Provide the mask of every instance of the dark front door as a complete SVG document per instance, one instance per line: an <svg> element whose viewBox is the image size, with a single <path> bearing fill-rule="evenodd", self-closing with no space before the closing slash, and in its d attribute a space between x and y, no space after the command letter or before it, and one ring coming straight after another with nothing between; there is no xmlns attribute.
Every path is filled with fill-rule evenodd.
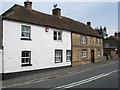
<svg viewBox="0 0 120 90"><path fill-rule="evenodd" d="M91 50L91 62L95 63L94 62L94 50Z"/></svg>

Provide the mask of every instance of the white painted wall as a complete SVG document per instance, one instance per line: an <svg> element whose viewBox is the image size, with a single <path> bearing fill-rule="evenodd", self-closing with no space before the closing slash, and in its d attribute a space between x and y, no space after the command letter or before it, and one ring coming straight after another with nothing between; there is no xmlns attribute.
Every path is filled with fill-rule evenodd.
<svg viewBox="0 0 120 90"><path fill-rule="evenodd" d="M71 62L66 62L66 50L71 50L71 32L63 31L62 34L62 42L57 42L53 40L53 30L57 30L58 29L49 28L49 32L45 32L45 27L44 27L33 25L23 23L19 23L5 20L3 22L3 37L4 55L4 73L16 72L23 71L39 69L49 68L56 67L66 66L71 65ZM23 51L24 50L30 50L31 52L31 61L33 65L31 66L21 67L21 51ZM22 40L20 40L21 36L21 25L26 25L31 26L31 29L32 41ZM61 63L55 63L55 57L54 55L55 49L62 49L63 51L63 62Z"/></svg>
<svg viewBox="0 0 120 90"><path fill-rule="evenodd" d="M0 73L2 73L2 50L0 48Z"/></svg>

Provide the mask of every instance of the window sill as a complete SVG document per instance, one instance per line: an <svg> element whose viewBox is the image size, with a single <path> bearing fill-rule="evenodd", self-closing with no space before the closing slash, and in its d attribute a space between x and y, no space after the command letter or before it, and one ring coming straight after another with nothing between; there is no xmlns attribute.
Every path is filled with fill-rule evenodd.
<svg viewBox="0 0 120 90"><path fill-rule="evenodd" d="M57 63L63 63L61 62L54 62Z"/></svg>
<svg viewBox="0 0 120 90"><path fill-rule="evenodd" d="M23 67L28 66L32 66L32 64L22 64L21 66Z"/></svg>
<svg viewBox="0 0 120 90"><path fill-rule="evenodd" d="M65 61L68 62L72 62L70 61Z"/></svg>
<svg viewBox="0 0 120 90"><path fill-rule="evenodd" d="M62 40L53 40L56 42L62 42Z"/></svg>
<svg viewBox="0 0 120 90"><path fill-rule="evenodd" d="M88 57L82 57L82 59L86 59Z"/></svg>
<svg viewBox="0 0 120 90"><path fill-rule="evenodd" d="M88 44L86 43L81 43L84 44Z"/></svg>
<svg viewBox="0 0 120 90"><path fill-rule="evenodd" d="M31 41L32 39L25 38L21 38L21 40L27 40Z"/></svg>

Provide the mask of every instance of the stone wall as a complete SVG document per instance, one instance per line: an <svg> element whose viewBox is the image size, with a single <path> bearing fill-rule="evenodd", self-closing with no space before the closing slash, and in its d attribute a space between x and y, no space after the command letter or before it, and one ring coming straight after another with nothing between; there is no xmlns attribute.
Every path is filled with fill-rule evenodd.
<svg viewBox="0 0 120 90"><path fill-rule="evenodd" d="M87 43L86 44L82 44L81 41L81 36L83 35L80 34L72 33L72 66L76 66L86 64L90 64L92 62L91 57L91 50L94 50L94 54L95 62L99 62L103 60L103 42L101 38L100 40L101 44L100 45L96 45L96 37L86 36L87 38ZM87 58L82 58L82 50L85 49L87 50ZM101 56L97 56L97 50L100 49L101 51ZM90 43L90 38L93 38L93 44Z"/></svg>

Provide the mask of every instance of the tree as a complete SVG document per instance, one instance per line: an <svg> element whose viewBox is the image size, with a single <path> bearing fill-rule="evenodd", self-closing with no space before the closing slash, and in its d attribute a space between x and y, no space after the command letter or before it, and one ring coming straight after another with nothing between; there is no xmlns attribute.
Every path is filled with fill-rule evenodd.
<svg viewBox="0 0 120 90"><path fill-rule="evenodd" d="M98 28L98 27L94 29L104 38L106 38L108 36L107 32L107 28L105 27L100 26L100 28Z"/></svg>

